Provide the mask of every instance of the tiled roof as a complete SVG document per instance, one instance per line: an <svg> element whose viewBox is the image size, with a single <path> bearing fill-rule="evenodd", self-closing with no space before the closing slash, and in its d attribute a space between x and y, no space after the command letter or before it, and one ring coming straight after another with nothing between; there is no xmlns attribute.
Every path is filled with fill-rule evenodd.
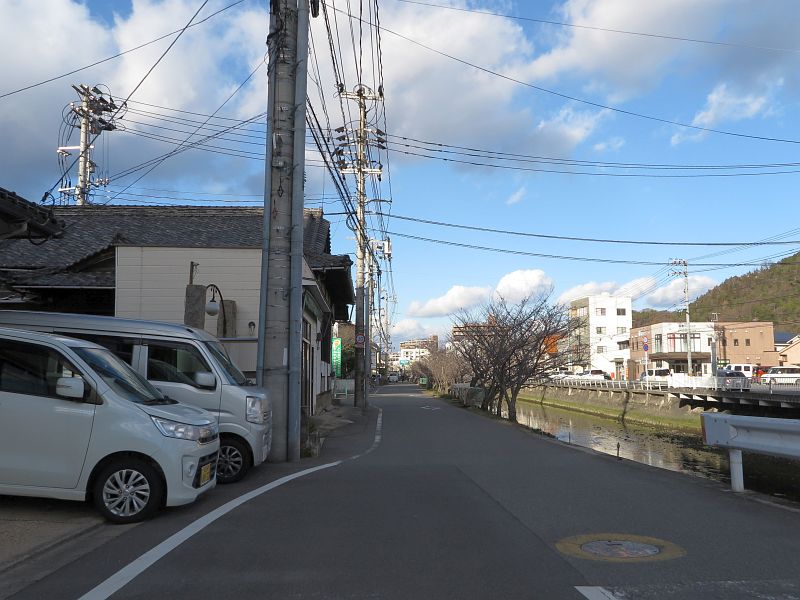
<svg viewBox="0 0 800 600"><path fill-rule="evenodd" d="M14 287L31 289L36 288L78 288L87 289L92 288L115 289L115 274L111 272L62 272L19 277L14 280Z"/></svg>
<svg viewBox="0 0 800 600"><path fill-rule="evenodd" d="M55 207L54 215L65 224L64 234L60 239L47 242L45 246L36 246L25 240L8 240L0 243L0 268L36 268L65 269L112 246L136 246L198 248L260 248L262 244L263 209L250 207L205 207L103 206ZM305 209L304 214L304 253L309 257L330 254L330 225L319 209Z"/></svg>
<svg viewBox="0 0 800 600"><path fill-rule="evenodd" d="M12 227L21 224L26 225L24 237L48 238L60 235L64 224L55 217L50 207L47 207L33 203L4 188L0 188L0 230L6 224Z"/></svg>

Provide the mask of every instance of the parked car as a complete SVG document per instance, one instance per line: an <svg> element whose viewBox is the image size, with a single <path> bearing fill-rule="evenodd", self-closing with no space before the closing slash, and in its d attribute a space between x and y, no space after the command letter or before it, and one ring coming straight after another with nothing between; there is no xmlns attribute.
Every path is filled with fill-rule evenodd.
<svg viewBox="0 0 800 600"><path fill-rule="evenodd" d="M387 379L388 383L397 383L399 380L399 375L396 373L389 373Z"/></svg>
<svg viewBox="0 0 800 600"><path fill-rule="evenodd" d="M640 381L656 382L661 383L666 383L670 375L672 374L670 368L658 368L654 369L646 369L639 377Z"/></svg>
<svg viewBox="0 0 800 600"><path fill-rule="evenodd" d="M747 377L742 370L733 370L729 368L722 369L718 369L716 375L718 382L718 388L726 390L739 390L746 391L751 389L751 379Z"/></svg>
<svg viewBox="0 0 800 600"><path fill-rule="evenodd" d="M0 494L42 497L93 502L107 520L118 523L132 523L150 517L161 505L172 506L187 504L215 486L219 439L218 423L210 412L168 399L110 350L91 342L35 332L0 328L0 486Z"/></svg>
<svg viewBox="0 0 800 600"><path fill-rule="evenodd" d="M212 335L202 330L178 324L89 315L0 310L0 325L59 334L92 341L108 348L154 385L160 392L177 401L202 408L216 415L219 421L221 446L218 469L219 483L237 482L254 466L265 461L270 450L272 437L272 408L265 389L252 385L229 357L223 345Z"/></svg>
<svg viewBox="0 0 800 600"><path fill-rule="evenodd" d="M761 376L761 383L770 384L800 385L800 366L794 365L784 365L770 368L766 373Z"/></svg>

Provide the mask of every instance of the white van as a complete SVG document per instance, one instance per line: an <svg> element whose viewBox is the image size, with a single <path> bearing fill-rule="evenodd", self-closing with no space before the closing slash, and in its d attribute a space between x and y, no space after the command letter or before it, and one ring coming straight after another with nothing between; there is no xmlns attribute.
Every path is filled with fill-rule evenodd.
<svg viewBox="0 0 800 600"><path fill-rule="evenodd" d="M723 367L726 370L739 372L743 373L745 377L750 378L754 378L758 365L752 364L729 364Z"/></svg>
<svg viewBox="0 0 800 600"><path fill-rule="evenodd" d="M272 409L265 390L249 384L248 380L230 359L219 340L202 330L178 324L77 314L2 310L0 314L0 325L59 334L92 341L106 347L129 364L166 396L177 401L202 408L216 415L219 421L221 444L217 476L220 483L239 481L250 468L265 461L270 450L272 437Z"/></svg>
<svg viewBox="0 0 800 600"><path fill-rule="evenodd" d="M800 366L796 365L784 365L782 366L772 367L765 373L761 377L761 383L768 384L800 385Z"/></svg>
<svg viewBox="0 0 800 600"><path fill-rule="evenodd" d="M86 341L28 331L0 328L0 494L78 500L93 500L99 511L111 522L132 523L148 517L163 504L170 506L187 504L215 486L219 441L217 421L209 412L167 399L108 349Z"/></svg>

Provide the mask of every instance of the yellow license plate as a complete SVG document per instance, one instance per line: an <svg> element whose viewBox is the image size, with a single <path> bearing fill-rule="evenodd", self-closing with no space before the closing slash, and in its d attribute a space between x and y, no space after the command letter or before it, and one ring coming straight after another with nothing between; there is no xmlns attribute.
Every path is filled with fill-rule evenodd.
<svg viewBox="0 0 800 600"><path fill-rule="evenodd" d="M211 478L211 472L212 464L210 463L205 465L201 468L200 479L200 486L202 486L209 482Z"/></svg>

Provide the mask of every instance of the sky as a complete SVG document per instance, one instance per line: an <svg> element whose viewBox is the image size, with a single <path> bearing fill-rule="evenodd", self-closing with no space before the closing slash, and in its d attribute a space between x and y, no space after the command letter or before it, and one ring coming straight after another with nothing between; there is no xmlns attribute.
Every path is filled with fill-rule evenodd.
<svg viewBox="0 0 800 600"><path fill-rule="evenodd" d="M381 303L391 319L392 342L449 332L452 314L499 296L513 302L531 293L551 292L554 303L598 293L633 296L635 308L678 309L684 300L683 267L670 262L685 259L691 298L735 276L800 250L799 207L794 195L800 177L799 30L794 0L568 0L564 1L460 0L326 0L330 35L323 15L311 21L308 97L324 129L353 126L356 107L337 93L337 79L351 92L359 82L384 96L368 106L370 126L386 132L387 149L371 152L383 174L368 183L369 211L368 225L374 239L391 238L392 261L382 263ZM91 198L96 204L263 204L268 1L209 0L177 42L176 35L202 5L202 0L41 0L34 14L24 0L0 0L0 22L10 24L0 40L0 75L0 185L36 202L61 182L56 147L77 143L78 131L62 123L77 95L71 84L96 85L117 101L128 98L126 111L117 116L118 130L102 134L95 144L96 175L111 180ZM332 223L332 252L354 254L354 239L335 185L310 138L306 155L306 207L321 207ZM168 158L151 171L129 169L212 133L218 136ZM346 175L348 190L355 195L355 179Z"/></svg>

